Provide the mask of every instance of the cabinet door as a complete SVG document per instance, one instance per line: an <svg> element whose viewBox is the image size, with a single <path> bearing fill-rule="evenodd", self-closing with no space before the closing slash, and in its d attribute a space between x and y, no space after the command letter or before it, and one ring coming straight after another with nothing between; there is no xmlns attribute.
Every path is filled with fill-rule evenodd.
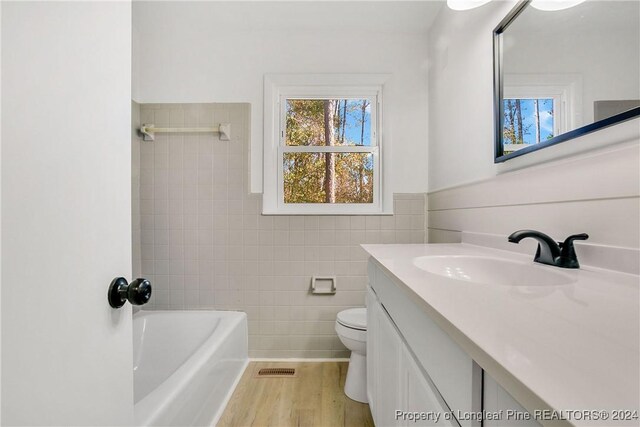
<svg viewBox="0 0 640 427"><path fill-rule="evenodd" d="M485 420L482 426L489 427L542 427L524 407L523 407L503 388L486 372L484 374L484 405L483 410L488 413L502 413L502 418L493 420Z"/></svg>
<svg viewBox="0 0 640 427"><path fill-rule="evenodd" d="M375 265L375 261L370 261L370 271L373 270L375 279L371 283L381 305L385 307L397 328L401 333L403 340L436 385L439 392L454 412L481 412L482 382L482 370L463 349L452 340L450 336L435 323L423 309L418 306L405 290L392 279L390 275ZM464 427L480 427L479 421L463 420L460 424Z"/></svg>
<svg viewBox="0 0 640 427"><path fill-rule="evenodd" d="M376 380L378 371L377 350L379 343L378 331L379 309L380 311L379 303L375 294L372 289L368 286L366 299L367 311L367 375L367 396L374 421L377 421L376 412L376 403L377 398L376 393Z"/></svg>
<svg viewBox="0 0 640 427"><path fill-rule="evenodd" d="M418 417L404 421L402 425L419 427L426 426L458 426L458 424L454 421L448 408L439 393L422 371L415 361L413 356L406 346L403 346L401 360L401 409L410 414L419 414Z"/></svg>
<svg viewBox="0 0 640 427"><path fill-rule="evenodd" d="M376 350L378 355L376 376L377 380L376 388L377 394L375 400L377 418L376 425L380 427L399 426L404 424L396 418L396 412L400 406L400 362L402 345L403 345L399 335L383 307L378 304L378 309L376 314L378 318L378 344Z"/></svg>

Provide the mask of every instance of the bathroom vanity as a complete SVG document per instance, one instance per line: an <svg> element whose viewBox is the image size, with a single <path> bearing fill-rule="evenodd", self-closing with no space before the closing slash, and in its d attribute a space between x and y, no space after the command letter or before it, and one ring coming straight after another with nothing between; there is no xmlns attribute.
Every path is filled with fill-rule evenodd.
<svg viewBox="0 0 640 427"><path fill-rule="evenodd" d="M369 262L367 358L368 398L375 423L380 426L441 425L445 426L636 425L639 397L639 296L637 275L590 267L568 270L533 263L530 255L467 244L432 244L428 245L362 245L371 256Z"/></svg>

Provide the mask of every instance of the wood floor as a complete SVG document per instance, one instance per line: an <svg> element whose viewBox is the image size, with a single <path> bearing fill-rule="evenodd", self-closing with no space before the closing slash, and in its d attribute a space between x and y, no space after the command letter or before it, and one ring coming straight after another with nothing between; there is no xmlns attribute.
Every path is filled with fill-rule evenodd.
<svg viewBox="0 0 640 427"><path fill-rule="evenodd" d="M218 424L218 427L237 427L254 426L287 427L291 426L310 427L373 427L373 423L368 405L356 402L346 397L343 388L348 366L348 362L297 362L293 363L275 362L251 362L243 376ZM279 368L282 367L295 367L297 378L256 378L255 374L259 368Z"/></svg>

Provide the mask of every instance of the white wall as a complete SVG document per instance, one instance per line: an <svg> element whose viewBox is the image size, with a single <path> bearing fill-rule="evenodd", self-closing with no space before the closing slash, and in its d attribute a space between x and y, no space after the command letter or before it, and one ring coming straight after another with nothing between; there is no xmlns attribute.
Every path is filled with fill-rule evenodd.
<svg viewBox="0 0 640 427"><path fill-rule="evenodd" d="M502 18L515 4L514 0L502 2L492 2L473 10L458 12L443 7L429 33L429 150L428 187L430 191L494 175L493 156L493 104L492 31Z"/></svg>
<svg viewBox="0 0 640 427"><path fill-rule="evenodd" d="M499 165L493 164L494 146L493 123L493 70L492 31L517 2L511 0L492 2L474 10L458 12L443 7L429 33L429 176L428 189L433 191L493 177L501 173L554 159L573 155L578 152L622 141L638 139L638 119L520 157Z"/></svg>
<svg viewBox="0 0 640 427"><path fill-rule="evenodd" d="M586 232L590 237L587 243L632 248L640 248L640 153L638 141L617 145L564 159L500 175L490 179L439 191L429 193L428 204L429 242L460 241L460 231L466 231L496 234L506 236L519 229L537 229L561 241L569 235Z"/></svg>
<svg viewBox="0 0 640 427"><path fill-rule="evenodd" d="M393 75L385 89L385 119L390 123L391 133L384 136L386 142L393 145L393 192L425 192L427 183L427 46L425 33L429 18L418 13L410 14L406 10L430 11L440 7L439 3L430 2L412 5L357 3L340 6L342 2L258 3L233 4L225 2L134 2L134 33L138 40L134 44L134 61L138 61L138 103L251 102L251 154L250 158L251 192L262 192L263 100L263 77L265 73L388 73ZM354 10L359 10L364 18L349 22L350 30L343 29L325 10L328 4L346 8L355 16ZM368 23L367 19L376 19L376 23Z"/></svg>
<svg viewBox="0 0 640 427"><path fill-rule="evenodd" d="M636 248L640 247L640 233L638 219L640 215L640 120L636 119L496 165L493 162L492 31L514 5L514 1L490 3L475 10L457 13L443 8L429 34L430 69L429 80L430 103L428 228L430 242L459 241L461 231L506 235L520 228L539 229L557 239L563 239L570 234L584 232L590 233L589 243Z"/></svg>

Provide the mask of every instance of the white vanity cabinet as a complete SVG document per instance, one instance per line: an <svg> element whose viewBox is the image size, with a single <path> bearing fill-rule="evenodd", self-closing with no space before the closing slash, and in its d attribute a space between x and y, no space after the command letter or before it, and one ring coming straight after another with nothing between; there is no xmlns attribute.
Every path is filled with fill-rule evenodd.
<svg viewBox="0 0 640 427"><path fill-rule="evenodd" d="M368 321L367 346L367 374L369 403L376 426L424 426L443 425L480 426L479 422L467 419L459 421L447 414L462 412L479 412L481 408L482 380L482 371L464 351L460 348L411 301L404 291L398 288L374 262L369 261L369 286L367 297ZM396 411L417 412L424 419L396 419Z"/></svg>
<svg viewBox="0 0 640 427"><path fill-rule="evenodd" d="M525 419L528 413L515 399L486 373L441 329L429 317L409 296L407 292L395 283L382 268L371 259L368 266L369 284L367 291L367 392L373 419L377 427L400 426L481 426L477 414L484 412L503 413L502 419L485 419L482 427L540 427L534 419ZM418 420L398 417L396 411L419 414ZM507 413L520 419L507 418Z"/></svg>
<svg viewBox="0 0 640 427"><path fill-rule="evenodd" d="M368 323L367 340L367 357L368 397L375 425L380 427L393 426L458 426L455 421L447 421L444 416L449 410L433 385L418 365L393 322L377 298L373 290L369 287L367 295L367 319ZM425 413L424 417L418 419L399 416L398 411L409 413ZM434 417L438 416L437 422Z"/></svg>
<svg viewBox="0 0 640 427"><path fill-rule="evenodd" d="M378 359L379 355L378 349L380 342L378 334L379 314L380 306L372 290L368 287L366 296L367 316L367 340L366 344L367 358L366 364L367 386L367 396L369 404L374 420L376 419L373 408L377 409L377 386L378 378L377 374L379 367Z"/></svg>
<svg viewBox="0 0 640 427"><path fill-rule="evenodd" d="M532 263L530 256L507 251L503 236L465 236L462 244L369 244L361 246L370 256L368 264L370 321L371 328L367 336L368 385L373 417L379 426L400 425L388 411L395 406L400 410L427 412L438 406L446 407L455 418L447 420L465 427L523 427L587 425L638 425L637 419L619 420L604 408L624 409L633 417L640 399L637 384L627 379L637 377L640 353L629 344L638 341L638 298L637 275L599 268L561 269ZM616 330L616 340L610 340L610 330ZM567 354L581 354L578 358L566 358ZM382 328L384 321L394 327ZM483 241L496 247L482 246Z"/></svg>
<svg viewBox="0 0 640 427"><path fill-rule="evenodd" d="M400 367L401 349L402 343L399 335L379 304L376 301L373 305L377 332L377 340L379 344L376 353L376 360L373 367L375 371L376 395L374 399L376 403L376 425L383 426L388 426L403 425L395 421L395 411L400 408L401 403L400 398Z"/></svg>

